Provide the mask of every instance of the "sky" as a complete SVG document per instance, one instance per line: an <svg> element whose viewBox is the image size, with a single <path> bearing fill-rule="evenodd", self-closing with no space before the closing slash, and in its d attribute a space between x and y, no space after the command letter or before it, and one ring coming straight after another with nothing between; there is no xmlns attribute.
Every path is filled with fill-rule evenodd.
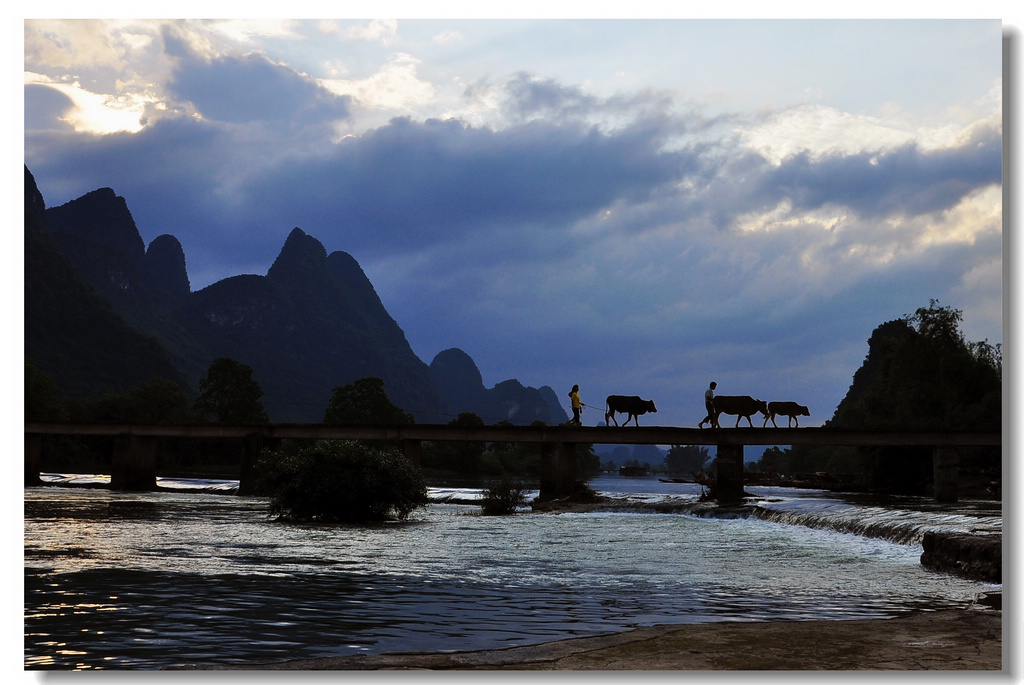
<svg viewBox="0 0 1024 685"><path fill-rule="evenodd" d="M579 383L588 426L603 421L604 398L611 393L654 399L659 411L641 424L695 426L704 416L703 391L715 380L720 394L798 401L811 409L800 425L821 425L831 417L864 359L873 328L937 301L961 311L967 340L1003 343L1003 45L1008 28L998 19L437 19L24 20L24 158L49 208L106 186L125 199L145 243L169 233L181 242L194 292L232 275L267 272L294 226L359 262L418 356L428 364L440 351L457 346L475 359L487 388L507 379L554 388L568 412L567 392Z"/></svg>

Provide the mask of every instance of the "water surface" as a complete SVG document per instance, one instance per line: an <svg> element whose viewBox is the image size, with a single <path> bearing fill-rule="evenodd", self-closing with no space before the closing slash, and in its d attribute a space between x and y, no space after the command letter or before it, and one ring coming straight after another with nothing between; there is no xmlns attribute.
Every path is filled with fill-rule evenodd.
<svg viewBox="0 0 1024 685"><path fill-rule="evenodd" d="M916 610L968 605L979 593L999 588L929 571L920 565L920 536L925 529L1000 530L999 506L967 503L941 509L922 499L863 504L824 493L766 489L756 515L721 517L693 514L700 486L607 476L590 483L598 491L630 506L627 510L484 517L473 504L433 504L401 523L355 526L288 525L270 519L266 499L211 493L186 483L183 488L153 493L119 493L104 489L37 487L25 489L25 668L150 669L185 663L233 663L396 651L477 649L519 645L665 623L889 617ZM479 491L434 489L431 494L473 498ZM652 513L646 506L678 505L680 513Z"/></svg>

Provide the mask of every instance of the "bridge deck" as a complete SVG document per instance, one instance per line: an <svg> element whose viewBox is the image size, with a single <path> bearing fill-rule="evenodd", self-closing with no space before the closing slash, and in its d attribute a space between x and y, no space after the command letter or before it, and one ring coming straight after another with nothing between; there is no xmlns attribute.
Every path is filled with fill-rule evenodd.
<svg viewBox="0 0 1024 685"><path fill-rule="evenodd" d="M495 442L691 445L808 445L833 446L1000 446L1003 437L999 431L971 431L967 430L879 431L850 430L816 427L792 428L728 428L706 429L659 426L622 427L514 426L454 427L442 424L426 424L403 426L330 426L322 424L145 424L69 423L25 423L25 434L100 435L128 435L160 437L240 437L259 435L266 439L350 439L400 441L472 441Z"/></svg>

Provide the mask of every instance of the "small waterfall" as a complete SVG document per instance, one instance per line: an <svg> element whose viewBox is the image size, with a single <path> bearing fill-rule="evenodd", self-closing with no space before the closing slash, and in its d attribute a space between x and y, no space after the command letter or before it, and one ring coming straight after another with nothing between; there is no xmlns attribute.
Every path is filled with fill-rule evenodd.
<svg viewBox="0 0 1024 685"><path fill-rule="evenodd" d="M752 514L761 520L853 534L866 537L883 539L900 544L919 546L926 532L1001 533L1001 517L982 517L866 506L852 506L841 503L801 502L800 503L762 504L753 508Z"/></svg>

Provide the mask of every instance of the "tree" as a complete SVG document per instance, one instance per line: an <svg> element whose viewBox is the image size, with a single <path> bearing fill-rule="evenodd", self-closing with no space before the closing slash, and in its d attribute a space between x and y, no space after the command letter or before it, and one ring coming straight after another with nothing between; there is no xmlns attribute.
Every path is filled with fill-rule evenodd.
<svg viewBox="0 0 1024 685"><path fill-rule="evenodd" d="M576 480L586 481L599 474L601 470L600 457L595 453L592 443L576 443Z"/></svg>
<svg viewBox="0 0 1024 685"><path fill-rule="evenodd" d="M351 384L334 388L333 393L324 416L324 423L330 425L412 425L414 421L413 416L392 403L385 392L383 380L376 377L367 377L358 380Z"/></svg>
<svg viewBox="0 0 1024 685"><path fill-rule="evenodd" d="M66 417L67 411L64 398L53 379L39 370L33 361L25 356L24 365L25 400L24 409L25 421L37 421L58 420Z"/></svg>
<svg viewBox="0 0 1024 685"><path fill-rule="evenodd" d="M477 442L464 441L460 442L445 443L442 448L447 462L446 466L464 474L478 474L482 469L482 458L486 448L486 442ZM471 428L482 427L486 424L479 416L471 412L463 412L447 424L454 427Z"/></svg>
<svg viewBox="0 0 1024 685"><path fill-rule="evenodd" d="M269 421L261 401L263 394L258 382L253 379L251 367L229 358L217 358L211 364L205 377L199 381L200 394L194 406L196 412L205 419L215 415L217 421L224 423L265 423Z"/></svg>
<svg viewBox="0 0 1024 685"><path fill-rule="evenodd" d="M705 469L710 459L709 449L705 446L687 445L688 446L672 445L664 460L665 468L668 474L693 474Z"/></svg>
<svg viewBox="0 0 1024 685"><path fill-rule="evenodd" d="M773 446L765 449L760 458L755 462L758 471L767 474L777 474L785 471L789 461L788 457L790 450L781 450L778 446Z"/></svg>
<svg viewBox="0 0 1024 685"><path fill-rule="evenodd" d="M399 450L358 441L327 440L300 447L283 456L261 457L258 470L261 481L258 489L271 497L271 512L286 520L298 521L341 522L379 521L391 519L405 520L412 511L428 503L427 489L420 470L406 459Z"/></svg>
<svg viewBox="0 0 1024 685"><path fill-rule="evenodd" d="M540 478L541 446L537 443L519 443L495 441L487 446L486 455L490 460L498 465L503 473L516 476ZM502 420L493 425L500 427L510 427L514 425L510 421ZM537 426L547 425L542 421L536 420L530 425Z"/></svg>

